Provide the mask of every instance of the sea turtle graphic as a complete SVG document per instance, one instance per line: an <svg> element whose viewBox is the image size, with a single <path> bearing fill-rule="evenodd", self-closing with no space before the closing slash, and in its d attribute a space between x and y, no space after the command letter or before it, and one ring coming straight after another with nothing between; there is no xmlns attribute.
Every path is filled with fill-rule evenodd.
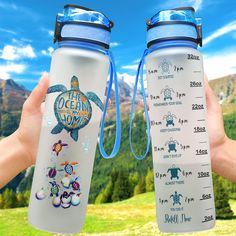
<svg viewBox="0 0 236 236"><path fill-rule="evenodd" d="M58 92L61 94L56 98L54 105L54 111L58 124L52 129L51 134L59 134L64 128L68 132L70 132L70 135L74 141L78 141L78 131L89 123L92 115L92 107L90 101L94 102L102 111L103 109L103 105L100 99L96 94L92 92L88 92L85 94L80 90L79 85L79 80L75 75L71 79L71 88L69 91L64 85L60 84L49 87L47 94Z"/></svg>
<svg viewBox="0 0 236 236"><path fill-rule="evenodd" d="M47 176L50 178L55 178L57 174L57 171L56 167L50 167L46 168L49 169Z"/></svg>
<svg viewBox="0 0 236 236"><path fill-rule="evenodd" d="M178 118L173 114L170 113L172 112L168 112L168 114L163 117L163 121L165 118L166 122L166 127L168 127L170 125L174 126L175 125L174 122L174 118Z"/></svg>
<svg viewBox="0 0 236 236"><path fill-rule="evenodd" d="M58 197L59 195L59 190L60 186L55 182L57 181L52 181L54 182L48 182L52 185L51 188L51 192L50 196L53 197L54 196Z"/></svg>
<svg viewBox="0 0 236 236"><path fill-rule="evenodd" d="M170 66L172 66L172 64L165 59L159 64L158 68L161 68L162 72L162 74L168 73L169 75L170 71Z"/></svg>
<svg viewBox="0 0 236 236"><path fill-rule="evenodd" d="M80 189L79 177L76 177L74 181L72 183L72 187L74 191L79 191Z"/></svg>
<svg viewBox="0 0 236 236"><path fill-rule="evenodd" d="M169 171L171 175L170 179L172 180L174 178L179 179L178 172L182 172L180 171L182 170L174 165L172 167L167 170L167 174Z"/></svg>
<svg viewBox="0 0 236 236"><path fill-rule="evenodd" d="M73 166L75 165L79 165L78 164L77 162L73 162L69 163L70 162L66 161L60 165L63 166L64 166L64 170L66 173L65 177L66 176L67 178L68 175L72 175L73 173L73 175L76 173L72 170L74 170ZM63 170L59 170L59 171L63 171Z"/></svg>
<svg viewBox="0 0 236 236"><path fill-rule="evenodd" d="M60 152L61 152L63 147L68 146L68 144L64 143L63 144L61 140L58 141L58 142L53 145L53 150L52 148L53 152L55 152L57 156L58 156Z"/></svg>
<svg viewBox="0 0 236 236"><path fill-rule="evenodd" d="M173 138L169 138L171 139L169 140L164 144L167 145L168 145L168 152L171 153L169 152L173 151L177 152L176 148L176 144L180 145L179 144L177 140L173 140Z"/></svg>
<svg viewBox="0 0 236 236"><path fill-rule="evenodd" d="M175 193L170 196L170 198L173 198L173 206L177 204L181 205L180 198L182 197L183 198L182 194L178 194L176 190Z"/></svg>
<svg viewBox="0 0 236 236"><path fill-rule="evenodd" d="M60 195L61 203L62 208L66 209L70 207L71 205L71 203L72 195L75 193L71 192L73 193L69 193L67 192L65 190L61 196Z"/></svg>
<svg viewBox="0 0 236 236"><path fill-rule="evenodd" d="M167 85L165 88L161 90L161 95L163 92L164 96L164 101L169 100L167 99L172 100L172 93L174 93L174 90L173 89L168 87Z"/></svg>

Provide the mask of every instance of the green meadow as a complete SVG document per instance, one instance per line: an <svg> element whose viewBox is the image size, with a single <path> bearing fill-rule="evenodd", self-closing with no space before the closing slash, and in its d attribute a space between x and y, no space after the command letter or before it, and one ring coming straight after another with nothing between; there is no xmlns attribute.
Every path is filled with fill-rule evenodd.
<svg viewBox="0 0 236 236"><path fill-rule="evenodd" d="M88 206L85 224L81 233L75 235L88 235L113 236L136 235L138 236L167 235L159 232L156 222L155 203L154 192L141 194L130 199L120 202L108 204L92 205ZM46 233L33 228L27 224L27 208L18 208L14 209L0 210L0 236L55 236L59 234ZM236 236L236 219L232 219L230 220L217 220L215 228L213 230L197 233L193 233L197 236L212 236L219 235ZM236 201L230 201L231 207L236 215ZM185 234L186 235L193 235L194 234ZM173 234L176 236L180 234Z"/></svg>

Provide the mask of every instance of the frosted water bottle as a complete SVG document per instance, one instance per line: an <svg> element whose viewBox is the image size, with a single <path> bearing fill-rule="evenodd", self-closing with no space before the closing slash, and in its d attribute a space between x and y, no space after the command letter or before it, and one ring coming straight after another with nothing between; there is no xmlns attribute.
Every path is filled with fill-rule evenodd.
<svg viewBox="0 0 236 236"><path fill-rule="evenodd" d="M88 198L95 154L97 144L100 122L102 116L100 131L100 150L103 158L112 158L117 154L120 143L120 114L119 110L117 77L112 56L109 50L110 34L113 23L103 14L89 9L74 5L65 5L63 13L57 16L54 41L58 43L58 48L53 52L50 73L50 86L47 94L37 158L34 175L29 208L29 223L35 227L46 231L62 233L74 233L79 231L83 226ZM116 141L111 155L106 154L102 144L104 129L104 122L111 90L114 81L116 105ZM109 72L110 74L105 104L103 107L103 102Z"/></svg>
<svg viewBox="0 0 236 236"><path fill-rule="evenodd" d="M148 27L147 46L139 66L134 92L135 99L139 76L144 101L148 135L148 145L144 156L135 156L139 159L143 159L148 152L151 134L157 211L157 219L160 230L164 232L186 232L206 230L212 228L215 222L215 212L211 168L209 142L207 127L206 104L204 88L204 74L202 57L197 47L202 44L201 24L199 19L195 18L195 10L189 6L170 10L160 11L147 22ZM150 111L148 116L145 93L143 82L143 73L144 59L146 63L146 73L148 98ZM133 102L131 118L130 140L132 136L132 119L134 108L134 99ZM133 151L131 139L131 150Z"/></svg>

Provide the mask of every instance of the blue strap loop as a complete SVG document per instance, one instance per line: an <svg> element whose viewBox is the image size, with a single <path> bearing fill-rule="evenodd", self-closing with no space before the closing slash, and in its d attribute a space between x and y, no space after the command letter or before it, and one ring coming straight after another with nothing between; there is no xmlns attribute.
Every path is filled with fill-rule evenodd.
<svg viewBox="0 0 236 236"><path fill-rule="evenodd" d="M144 85L143 76L143 69L145 62L145 57L149 54L149 50L147 48L144 52L144 53L139 64L134 87L134 92L132 102L130 118L130 128L129 133L130 147L131 151L137 160L141 160L145 158L147 155L149 151L150 143L150 124L149 120L147 103L146 98ZM137 92L138 82L140 82L142 95L144 104L144 108L146 120L147 132L147 144L145 154L141 156L137 156L134 151L133 149L132 142L132 133L133 119L135 103L135 100Z"/></svg>
<svg viewBox="0 0 236 236"><path fill-rule="evenodd" d="M113 56L111 52L107 50L107 54L109 58L110 62L110 75L105 105L104 104L104 109L102 118L100 131L99 146L101 155L106 159L110 159L116 156L118 152L120 147L121 137L121 129L119 101L118 84L118 82L116 70ZM113 81L114 79L115 96L116 116L116 132L115 143L112 151L109 156L104 149L103 145L104 127L105 123L105 119L107 112L108 105L109 103L110 95L112 88Z"/></svg>
<svg viewBox="0 0 236 236"><path fill-rule="evenodd" d="M67 41L63 42L63 41L59 43L59 47L66 46L72 46L94 51L102 53L110 58L109 59L110 66L109 77L109 82L107 90L106 101L104 107L101 123L100 132L99 143L99 147L101 155L106 159L110 159L116 156L119 151L121 139L121 128L120 113L119 102L118 81L114 59L112 53L108 50L102 48L90 43L79 42ZM112 151L110 155L108 155L104 149L103 144L104 128L105 124L105 120L110 97L113 83L113 79L114 81L115 94L116 116L116 134L115 143Z"/></svg>

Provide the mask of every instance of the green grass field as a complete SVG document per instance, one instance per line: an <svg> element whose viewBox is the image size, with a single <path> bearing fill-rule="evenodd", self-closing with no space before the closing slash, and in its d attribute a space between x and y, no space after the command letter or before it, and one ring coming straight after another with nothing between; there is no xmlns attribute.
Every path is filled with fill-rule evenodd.
<svg viewBox="0 0 236 236"><path fill-rule="evenodd" d="M156 222L154 193L145 193L147 194L142 194L125 201L116 203L99 205L89 205L87 212L86 221L82 233L76 235L87 235L114 236L135 235L140 236L165 235L158 230ZM48 236L52 235L56 236L56 234L47 233L34 229L27 224L27 208L17 208L19 209L0 210L0 236ZM200 233L186 234L184 235L208 236L219 235L236 236L236 219L231 220L217 220L216 226L213 230ZM231 201L231 206L236 214L236 201Z"/></svg>

